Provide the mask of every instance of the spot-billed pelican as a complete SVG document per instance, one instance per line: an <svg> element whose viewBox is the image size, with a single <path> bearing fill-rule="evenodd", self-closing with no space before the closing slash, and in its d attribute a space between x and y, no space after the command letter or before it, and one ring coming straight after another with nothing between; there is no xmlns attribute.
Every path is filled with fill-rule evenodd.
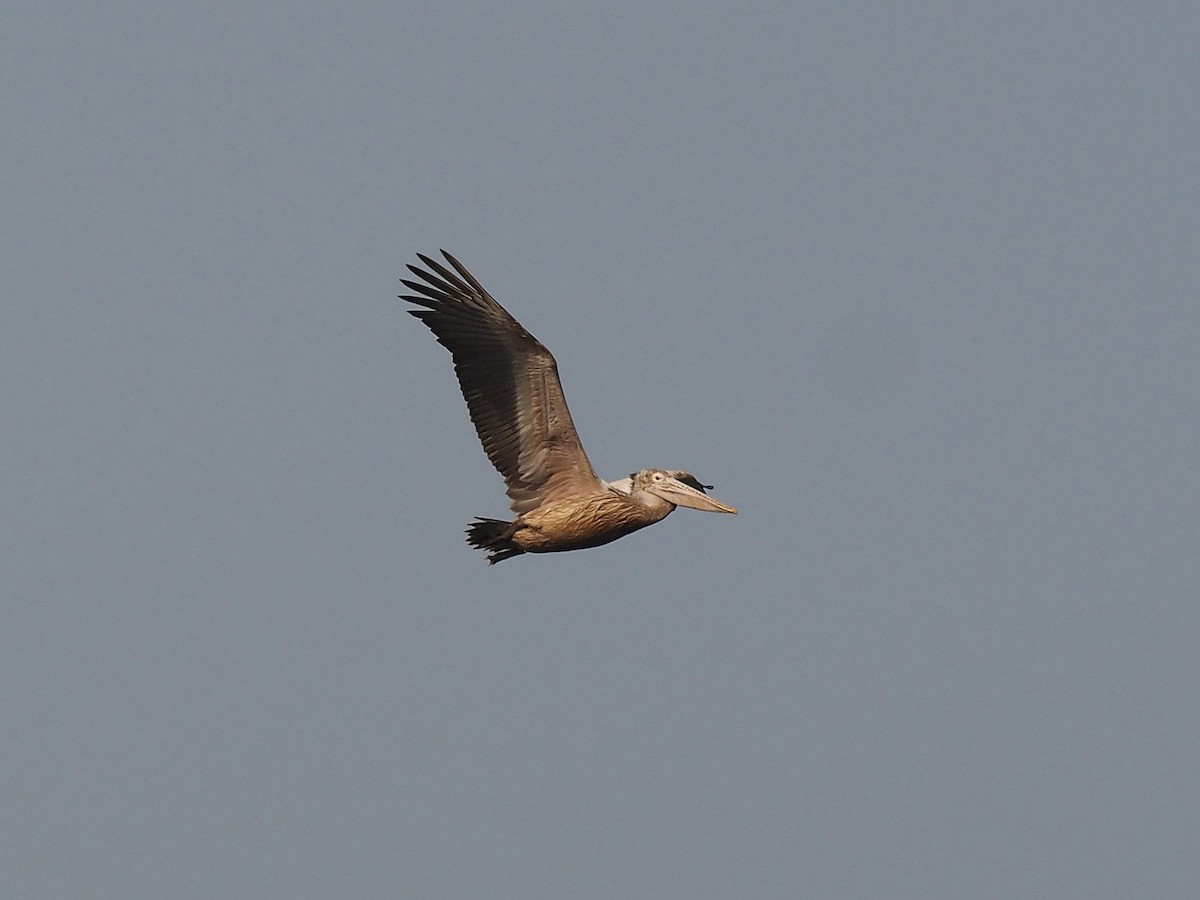
<svg viewBox="0 0 1200 900"><path fill-rule="evenodd" d="M599 479L588 460L569 413L552 354L510 315L451 254L441 251L454 272L427 256L417 254L430 272L409 264L408 269L422 281L400 280L415 293L401 298L423 308L409 311L424 322L450 352L472 422L489 459L506 481L511 510L518 514L514 522L479 517L466 529L468 544L488 552L489 565L525 553L565 551L600 546L663 519L677 507L734 514L736 510L705 494L705 487L693 475L677 470L645 469L611 483Z"/></svg>

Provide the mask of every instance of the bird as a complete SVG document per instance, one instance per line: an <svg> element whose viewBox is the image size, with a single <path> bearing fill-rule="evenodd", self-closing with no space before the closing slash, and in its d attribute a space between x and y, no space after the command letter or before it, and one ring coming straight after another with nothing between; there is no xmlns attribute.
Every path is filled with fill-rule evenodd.
<svg viewBox="0 0 1200 900"><path fill-rule="evenodd" d="M738 511L705 493L712 488L683 470L645 468L610 483L598 477L585 452L569 412L553 355L481 286L480 282L449 252L441 251L449 267L421 253L416 254L426 269L408 263L407 268L417 280L399 279L412 293L398 297L418 307L407 311L422 321L450 353L468 411L486 455L506 483L511 510L517 514L514 521L478 517L466 528L467 544L486 552L489 565L523 554L568 551L601 546L662 520L678 506L704 511L734 514Z"/></svg>

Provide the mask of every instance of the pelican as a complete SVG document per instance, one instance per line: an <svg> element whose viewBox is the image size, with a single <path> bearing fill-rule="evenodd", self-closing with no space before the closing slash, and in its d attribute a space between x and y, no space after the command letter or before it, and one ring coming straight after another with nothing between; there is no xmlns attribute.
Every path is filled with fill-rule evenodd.
<svg viewBox="0 0 1200 900"><path fill-rule="evenodd" d="M460 387L477 434L491 463L504 478L515 522L478 517L466 530L468 544L487 552L489 565L522 554L576 550L603 545L663 519L679 506L705 511L736 514L736 510L707 495L699 479L684 471L647 468L611 483L597 477L573 424L551 352L510 315L457 259L443 249L442 254L453 270L422 254L417 255L429 271L410 264L406 268L421 281L400 279L414 294L399 297L422 308L408 310L425 324L452 356Z"/></svg>

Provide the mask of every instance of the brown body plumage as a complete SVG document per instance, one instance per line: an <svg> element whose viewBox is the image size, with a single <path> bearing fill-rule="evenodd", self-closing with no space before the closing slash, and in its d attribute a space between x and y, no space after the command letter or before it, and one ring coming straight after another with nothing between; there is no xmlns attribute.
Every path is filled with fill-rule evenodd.
<svg viewBox="0 0 1200 900"><path fill-rule="evenodd" d="M656 504L642 503L630 496L610 489L590 496L551 501L521 515L514 523L482 518L468 529L468 540L472 545L494 552L494 561L524 552L553 552L589 548L603 545L663 519L676 507L662 499Z"/></svg>
<svg viewBox="0 0 1200 900"><path fill-rule="evenodd" d="M467 529L469 544L488 551L490 564L523 553L555 552L599 546L663 519L678 505L709 511L736 512L707 495L698 480L684 472L648 468L611 484L597 477L580 442L564 398L553 355L512 317L453 256L442 251L454 272L422 254L419 259L432 271L407 266L421 281L402 280L415 294L401 297L423 308L409 312L423 321L452 355L463 395L485 452L506 481L511 508L520 515L513 522L480 518Z"/></svg>

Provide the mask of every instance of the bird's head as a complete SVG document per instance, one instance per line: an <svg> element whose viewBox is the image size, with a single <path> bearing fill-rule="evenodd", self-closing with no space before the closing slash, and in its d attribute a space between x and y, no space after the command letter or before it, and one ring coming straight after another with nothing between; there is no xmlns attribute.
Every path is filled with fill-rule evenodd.
<svg viewBox="0 0 1200 900"><path fill-rule="evenodd" d="M628 479L622 479L609 485L621 492L636 496L643 492L671 504L704 511L736 514L736 509L722 503L706 494L705 490L713 486L703 484L691 474L680 470L644 469L630 475Z"/></svg>

